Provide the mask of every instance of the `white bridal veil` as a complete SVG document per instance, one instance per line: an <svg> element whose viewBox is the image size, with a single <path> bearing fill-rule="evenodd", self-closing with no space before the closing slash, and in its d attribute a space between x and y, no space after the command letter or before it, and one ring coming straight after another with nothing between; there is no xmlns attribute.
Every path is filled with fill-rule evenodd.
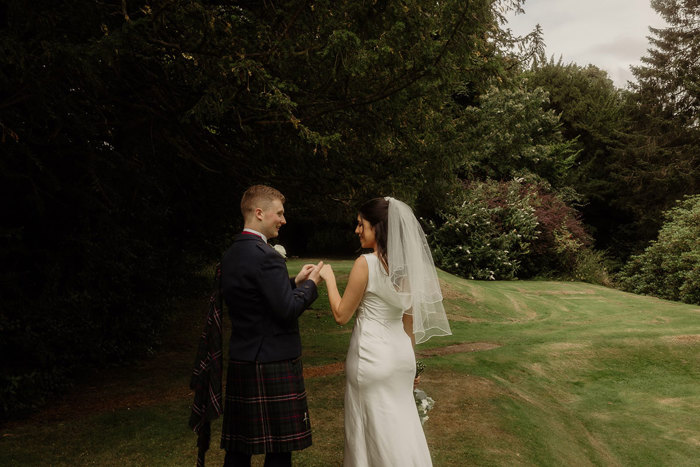
<svg viewBox="0 0 700 467"><path fill-rule="evenodd" d="M388 202L388 227L387 250L389 272L393 285L402 298L404 311L413 315L413 328L416 344L422 343L434 336L452 335L442 302L442 295L433 260L424 232L410 207L403 202L390 197L385 197Z"/></svg>

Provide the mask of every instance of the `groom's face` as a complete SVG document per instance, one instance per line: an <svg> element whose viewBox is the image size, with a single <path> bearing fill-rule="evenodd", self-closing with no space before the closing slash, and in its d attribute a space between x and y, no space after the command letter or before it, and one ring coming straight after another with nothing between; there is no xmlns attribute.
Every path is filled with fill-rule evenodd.
<svg viewBox="0 0 700 467"><path fill-rule="evenodd" d="M286 224L286 220L284 216L284 207L282 203L279 199L275 199L262 210L262 219L261 231L268 239L277 237L280 229L282 225Z"/></svg>

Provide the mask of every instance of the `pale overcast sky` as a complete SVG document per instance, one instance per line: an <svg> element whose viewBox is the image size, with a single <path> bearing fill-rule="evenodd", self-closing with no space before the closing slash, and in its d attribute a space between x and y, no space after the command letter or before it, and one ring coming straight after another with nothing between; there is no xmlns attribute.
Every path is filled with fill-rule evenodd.
<svg viewBox="0 0 700 467"><path fill-rule="evenodd" d="M584 66L590 63L606 71L617 87L625 87L628 80L634 80L629 67L640 63L639 59L645 55L648 47L649 26L664 27L664 21L651 7L648 0L526 0L524 7L525 15L509 15L509 26L517 35L524 35L531 31L539 23L543 29L546 52L548 60L553 54L556 61L562 54L565 65L571 62Z"/></svg>

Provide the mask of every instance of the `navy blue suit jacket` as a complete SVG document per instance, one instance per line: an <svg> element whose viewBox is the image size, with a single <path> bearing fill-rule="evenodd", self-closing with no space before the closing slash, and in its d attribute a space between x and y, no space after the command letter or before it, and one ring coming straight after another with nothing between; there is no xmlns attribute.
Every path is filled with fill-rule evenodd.
<svg viewBox="0 0 700 467"><path fill-rule="evenodd" d="M233 244L223 256L221 284L223 297L228 307L232 325L229 355L232 360L254 362L270 362L293 359L301 356L301 342L298 325L298 318L318 296L316 284L308 279L297 287L294 279L290 279L283 257L257 235L241 234L235 237Z"/></svg>

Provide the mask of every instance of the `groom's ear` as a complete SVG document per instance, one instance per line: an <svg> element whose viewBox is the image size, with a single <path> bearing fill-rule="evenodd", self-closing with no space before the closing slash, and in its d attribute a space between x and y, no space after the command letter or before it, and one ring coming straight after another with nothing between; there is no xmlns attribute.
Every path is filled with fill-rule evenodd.
<svg viewBox="0 0 700 467"><path fill-rule="evenodd" d="M257 208L254 209L254 217L261 221L264 219L264 212L262 208L257 207Z"/></svg>

